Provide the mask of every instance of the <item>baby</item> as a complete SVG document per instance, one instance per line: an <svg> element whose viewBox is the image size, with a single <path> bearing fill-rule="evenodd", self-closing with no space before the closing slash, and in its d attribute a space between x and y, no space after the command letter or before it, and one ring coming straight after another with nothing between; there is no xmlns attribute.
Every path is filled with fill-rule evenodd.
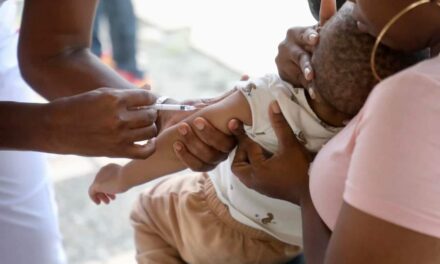
<svg viewBox="0 0 440 264"><path fill-rule="evenodd" d="M246 187L233 174L229 167L235 155L233 150L228 159L211 172L179 177L165 177L143 193L134 208L131 217L135 232L138 263L265 263L285 263L300 253L302 242L301 219L300 210L296 205L262 195ZM277 101L283 114L297 137L309 151L315 153L349 121L359 111L376 82L369 67L369 57L374 41L370 36L359 32L354 21L351 17L352 3L347 3L320 31L320 43L315 52L312 61L315 70L314 93L309 93L303 89L293 87L275 75L267 75L263 77L240 82L236 85L237 91L221 101L196 112L184 121L191 122L197 117L203 117L222 132L230 134L227 124L230 119L235 118L243 122L247 134L271 153L277 150L277 140L269 121L268 108L273 101ZM186 168L174 154L172 144L180 137L176 125L161 132L156 141L156 152L146 160L134 160L123 166L110 164L100 170L90 188L90 196L96 203L113 198L115 194L127 191L132 187ZM388 76L421 60L420 54L403 54L381 46L376 63L381 76ZM326 98L335 98L332 102Z"/></svg>

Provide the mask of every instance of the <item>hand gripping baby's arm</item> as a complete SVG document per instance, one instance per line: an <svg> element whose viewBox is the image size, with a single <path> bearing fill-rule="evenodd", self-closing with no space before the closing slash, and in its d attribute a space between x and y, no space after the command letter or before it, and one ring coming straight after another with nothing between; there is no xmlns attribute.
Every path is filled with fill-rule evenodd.
<svg viewBox="0 0 440 264"><path fill-rule="evenodd" d="M178 124L176 124L163 131L155 140L156 148L155 153L145 160L134 160L123 166L112 164L107 165L100 170L89 190L89 195L96 204L102 201L106 203L113 199L115 194L124 192L133 187L150 181L159 177L185 169L185 165L178 159L174 152L172 144L182 137L177 130ZM252 116L249 104L244 96L240 91L239 90L222 100L203 109L186 118L183 122L190 123L198 117L203 117L216 128L226 134L230 134L227 124L231 119L235 118L250 126L252 122Z"/></svg>

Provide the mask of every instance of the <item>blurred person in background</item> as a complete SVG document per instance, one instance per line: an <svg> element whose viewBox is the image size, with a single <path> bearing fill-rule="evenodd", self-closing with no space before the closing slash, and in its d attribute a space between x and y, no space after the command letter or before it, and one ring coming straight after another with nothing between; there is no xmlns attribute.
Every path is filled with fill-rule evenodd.
<svg viewBox="0 0 440 264"><path fill-rule="evenodd" d="M105 61L109 58L105 57L111 54L115 63L116 71L129 81L139 86L142 86L144 79L144 73L139 69L136 58L137 45L136 41L137 29L137 25L132 2L131 0L100 0L97 10L93 27L92 45L91 49L93 53ZM104 17L107 19L108 23L110 39L112 48L110 54L103 50L99 36L101 23Z"/></svg>

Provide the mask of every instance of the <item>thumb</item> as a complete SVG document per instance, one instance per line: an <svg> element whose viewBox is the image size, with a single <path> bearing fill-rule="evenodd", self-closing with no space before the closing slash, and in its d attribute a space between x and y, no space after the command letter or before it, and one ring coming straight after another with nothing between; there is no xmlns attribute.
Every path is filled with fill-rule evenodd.
<svg viewBox="0 0 440 264"><path fill-rule="evenodd" d="M336 0L321 0L320 13L320 20L319 25L322 26L337 12L337 7Z"/></svg>
<svg viewBox="0 0 440 264"><path fill-rule="evenodd" d="M253 140L249 139L250 142L248 144L246 149L245 150L246 152L251 165L258 169L259 166L263 164L266 159L265 150L259 145L255 142Z"/></svg>
<svg viewBox="0 0 440 264"><path fill-rule="evenodd" d="M266 160L265 151L261 146L247 136L244 130L241 121L240 123L237 119L233 119L228 123L228 127L233 135L236 137L238 146L236 153L236 156L241 157L242 161L247 160L253 165L257 165ZM239 158L236 159L240 160Z"/></svg>
<svg viewBox="0 0 440 264"><path fill-rule="evenodd" d="M297 146L296 145L300 144L296 138L296 137L292 130L281 111L279 104L274 100L269 107L269 115L271 123L278 140L279 148L278 152L281 153L292 148Z"/></svg>

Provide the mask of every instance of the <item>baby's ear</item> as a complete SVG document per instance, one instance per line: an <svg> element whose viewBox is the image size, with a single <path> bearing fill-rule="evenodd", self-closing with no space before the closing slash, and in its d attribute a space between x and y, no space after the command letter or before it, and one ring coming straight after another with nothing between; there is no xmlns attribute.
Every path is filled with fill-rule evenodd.
<svg viewBox="0 0 440 264"><path fill-rule="evenodd" d="M335 15L337 11L337 7L336 0L321 0L320 13L320 18L319 25L322 26L334 15Z"/></svg>

